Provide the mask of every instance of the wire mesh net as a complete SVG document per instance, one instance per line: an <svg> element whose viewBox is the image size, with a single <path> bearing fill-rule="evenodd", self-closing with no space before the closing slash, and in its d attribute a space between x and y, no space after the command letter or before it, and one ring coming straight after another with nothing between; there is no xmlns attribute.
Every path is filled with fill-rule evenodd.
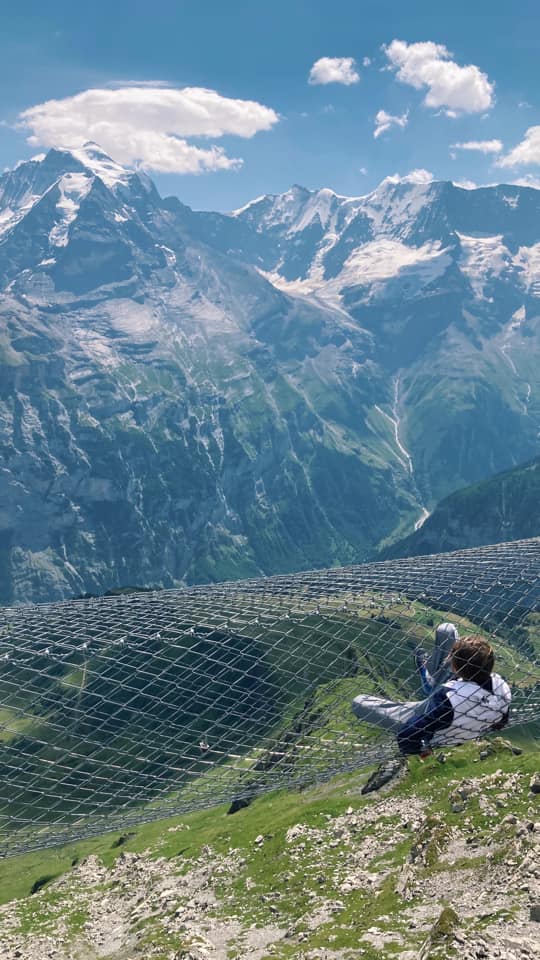
<svg viewBox="0 0 540 960"><path fill-rule="evenodd" d="M232 800L241 801L273 789L324 781L335 774L373 763L396 753L394 736L354 717L350 703L359 692L408 701L419 696L419 684L413 653L419 643L429 649L437 622L452 619L461 633L476 632L490 637L497 652L497 670L511 683L513 698L510 726L540 722L540 538L441 555L213 585L0 610L0 851L3 855L66 842Z"/></svg>

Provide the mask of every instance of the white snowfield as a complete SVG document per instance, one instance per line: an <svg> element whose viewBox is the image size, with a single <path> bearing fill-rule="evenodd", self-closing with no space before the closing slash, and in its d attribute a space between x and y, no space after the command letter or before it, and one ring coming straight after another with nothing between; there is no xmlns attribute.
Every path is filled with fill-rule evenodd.
<svg viewBox="0 0 540 960"><path fill-rule="evenodd" d="M104 184L110 189L114 189L120 186L127 186L132 173L105 153L98 145L89 141L82 146L66 151L70 153L86 168L101 179Z"/></svg>
<svg viewBox="0 0 540 960"><path fill-rule="evenodd" d="M58 247L67 245L69 236L69 226L75 219L78 213L81 201L89 192L92 182L92 177L82 173L68 173L59 180L58 185L60 197L56 205L59 217L57 222L49 234L49 239L51 244Z"/></svg>
<svg viewBox="0 0 540 960"><path fill-rule="evenodd" d="M381 282L400 277L413 283L417 293L418 286L425 286L444 274L452 262L449 252L437 243L427 243L419 247L411 247L398 240L380 239L363 244L351 252L338 276L325 280L320 266L317 262L305 280L286 281L278 272L264 274L273 284L289 294L307 296L313 294L334 306L341 306L343 292L353 287L364 286L368 288L363 296L367 301L375 299L381 292Z"/></svg>
<svg viewBox="0 0 540 960"><path fill-rule="evenodd" d="M371 287L361 298L368 302L384 295L385 283L398 278L416 292L444 275L454 262L470 284L473 296L480 301L493 300L488 288L493 281L508 275L528 293L540 295L540 244L524 246L513 252L505 245L502 234L470 235L454 231L457 248L432 241L417 243L413 234L419 220L430 215L438 182L428 179L423 175L402 178L388 177L371 193L361 197L343 197L327 189L313 191L295 186L282 195L260 197L230 214L253 224L258 232L276 231L292 249L305 242L305 261L299 258L298 275L292 279L284 258L274 270L260 270L275 286L293 296L316 297L337 308L342 307L342 292L353 287ZM503 195L500 201L507 207L517 211L520 199L515 195ZM306 232L318 226L321 234L314 247Z"/></svg>

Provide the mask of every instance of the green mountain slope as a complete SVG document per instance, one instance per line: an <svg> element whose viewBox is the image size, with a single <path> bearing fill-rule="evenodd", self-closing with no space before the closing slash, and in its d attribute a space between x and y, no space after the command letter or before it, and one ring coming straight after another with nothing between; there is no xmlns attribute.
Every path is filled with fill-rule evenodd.
<svg viewBox="0 0 540 960"><path fill-rule="evenodd" d="M420 694L413 653L418 643L429 646L435 624L451 618L462 632L497 631L498 670L513 681L515 718L523 711L528 692L540 683L540 616L525 608L484 614L482 629L465 614L469 600L456 598L452 611L398 595L372 592L366 595L327 597L317 610L293 611L264 625L264 604L255 618L251 613L230 632L201 625L201 607L197 620L186 604L186 622L174 624L164 595L160 600L164 627L141 639L143 628L129 633L127 608L117 637L110 619L105 631L95 610L92 626L85 626L85 650L57 638L68 631L68 608L59 606L48 637L5 658L8 641L2 640L0 683L0 842L4 851L57 843L76 835L84 837L236 798L251 798L278 786L326 781L334 772L366 765L395 748L390 737L353 717L350 702L360 692L408 700Z"/></svg>
<svg viewBox="0 0 540 960"><path fill-rule="evenodd" d="M423 555L540 536L540 457L525 464L499 474L488 480L464 488L442 500L419 530L382 551L379 556L383 559Z"/></svg>
<svg viewBox="0 0 540 960"><path fill-rule="evenodd" d="M537 778L539 753L531 742L519 756L500 739L490 746L474 744L453 751L446 763L410 761L408 774L382 794L361 795L366 773L342 776L321 788L270 794L231 817L224 807L140 827L128 835L110 834L53 851L43 851L0 863L0 935L4 960L69 960L73 958L123 960L226 960L376 960L395 956L407 960L450 957L525 960L537 957L538 925L534 918L540 833L535 827L540 796L531 789Z"/></svg>

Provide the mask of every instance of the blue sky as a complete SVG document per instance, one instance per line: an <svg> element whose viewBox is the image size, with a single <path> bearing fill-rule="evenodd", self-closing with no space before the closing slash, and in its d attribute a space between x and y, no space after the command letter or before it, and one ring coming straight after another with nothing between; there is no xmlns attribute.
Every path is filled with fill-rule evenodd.
<svg viewBox="0 0 540 960"><path fill-rule="evenodd" d="M311 188L326 186L349 196L367 193L386 175L424 168L441 178L482 183L540 178L540 97L538 68L540 12L537 2L522 0L517 11L503 0L457 0L445 6L424 0L273 0L272 4L255 0L154 0L153 4L136 0L95 0L91 5L55 0L47 4L26 0L19 11L14 3L2 12L0 75L0 165L5 167L68 139L107 137L109 151L125 163L132 157L146 167L163 194L173 193L195 208L230 210L261 194L282 192L295 182ZM186 172L200 165L202 173Z"/></svg>

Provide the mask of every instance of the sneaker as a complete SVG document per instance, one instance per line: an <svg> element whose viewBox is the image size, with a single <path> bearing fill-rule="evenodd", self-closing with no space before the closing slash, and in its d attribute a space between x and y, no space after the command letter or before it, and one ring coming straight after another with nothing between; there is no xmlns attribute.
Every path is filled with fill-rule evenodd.
<svg viewBox="0 0 540 960"><path fill-rule="evenodd" d="M417 647L414 652L414 656L416 667L419 670L426 665L428 659L428 655L426 650L421 647Z"/></svg>
<svg viewBox="0 0 540 960"><path fill-rule="evenodd" d="M445 622L438 625L436 629L436 639L439 644L445 642L456 642L459 638L458 630L454 624L450 622Z"/></svg>

